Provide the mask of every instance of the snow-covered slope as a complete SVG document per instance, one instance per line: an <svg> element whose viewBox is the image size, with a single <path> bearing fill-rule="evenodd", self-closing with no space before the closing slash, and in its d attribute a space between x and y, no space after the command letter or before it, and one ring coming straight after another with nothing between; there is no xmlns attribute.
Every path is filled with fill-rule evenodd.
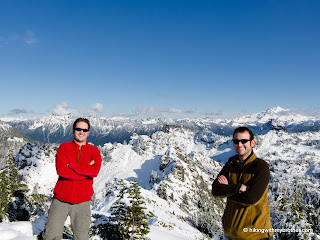
<svg viewBox="0 0 320 240"><path fill-rule="evenodd" d="M226 160L235 153L229 134L218 134L210 128L211 120L206 119L202 120L192 120L198 126L197 130L191 126L191 120L181 120L182 124L173 124L151 134L145 135L133 134L127 143L109 143L99 146L103 159L102 169L94 182L95 193L92 203L93 223L97 223L97 216L110 217L110 208L116 200L121 186L120 181L127 183L133 180L137 180L141 189L141 193L144 199L147 212L152 212L153 216L148 219L151 231L147 236L153 240L162 239L170 240L183 239L219 239L222 233L221 218L224 208L224 201L212 197L210 192L212 182ZM320 197L320 132L316 131L290 132L286 129L293 124L298 125L306 121L316 121L318 120L293 114L289 117L275 118L283 110L279 108L262 113L242 121L238 119L225 121L225 126L230 126L258 124L258 118L260 126L256 126L256 136L257 144L254 150L259 157L264 159L269 163L271 174L269 190L269 199L272 221L274 228L290 228L305 229L310 228L319 235ZM24 180L30 190L36 189L43 194L50 195L57 179L54 163L55 153L58 145L54 144L39 145L33 144L26 144L15 158ZM24 224L24 229L33 226L35 230L32 235L38 234L43 226L44 219L40 218L31 224ZM33 239L29 231L25 230L25 238L18 239ZM0 235L7 232L0 223ZM310 233L305 235L305 239L311 239L314 235ZM97 235L90 239L98 240L101 238ZM295 239L303 239L301 234ZM279 240L284 236L277 235Z"/></svg>
<svg viewBox="0 0 320 240"><path fill-rule="evenodd" d="M200 199L198 186L206 185L206 191L200 195L212 200L213 206L224 204L219 200L213 200L209 188L213 175L217 174L222 166L210 157L221 152L215 149L209 150L207 145L201 140L194 142L195 132L180 127L165 133L161 131L154 133L151 137L144 135L134 135L128 145L109 143L100 148L104 159L100 173L94 182L95 195L92 210L94 214L110 216L110 206L116 201L116 197L119 190L119 180L122 179L126 182L137 180L141 188L142 195L146 203L147 210L153 213L154 217L148 220L151 225L150 239L159 239L167 235L166 239L203 239L204 235L190 223L192 217L196 218L199 211L197 206ZM37 187L42 194L51 195L57 177L54 166L54 153L57 145L48 145L40 147L34 144L26 144L16 158L20 171L31 191ZM222 213L222 208L218 207L216 213L213 229L221 228L219 221Z"/></svg>

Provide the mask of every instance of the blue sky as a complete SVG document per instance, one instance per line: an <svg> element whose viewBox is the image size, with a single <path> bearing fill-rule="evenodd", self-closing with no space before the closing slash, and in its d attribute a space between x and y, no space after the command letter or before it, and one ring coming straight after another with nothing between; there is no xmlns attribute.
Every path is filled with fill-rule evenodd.
<svg viewBox="0 0 320 240"><path fill-rule="evenodd" d="M53 113L60 114L69 112L82 115L95 114L108 117L118 116L141 117L171 117L175 118L196 117L228 118L261 111L277 106L319 116L320 62L320 15L320 1L226 1L177 0L119 1L27 1L5 0L0 2L0 74L2 89L0 99L0 116L25 117L35 117Z"/></svg>

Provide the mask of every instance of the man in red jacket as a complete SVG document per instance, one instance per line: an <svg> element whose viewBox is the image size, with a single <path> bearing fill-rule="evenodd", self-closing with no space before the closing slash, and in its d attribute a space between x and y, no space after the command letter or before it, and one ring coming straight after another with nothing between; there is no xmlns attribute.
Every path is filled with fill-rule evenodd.
<svg viewBox="0 0 320 240"><path fill-rule="evenodd" d="M54 189L54 194L52 203L50 208L45 231L43 237L46 240L61 240L65 222L68 216L70 217L74 240L87 240L89 228L91 221L90 201L93 194L93 178L98 175L101 165L101 157L99 149L92 145L87 143L87 138L90 132L90 121L84 118L78 118L73 125L74 140L70 142L66 142L61 144L57 151L56 158L56 169L59 176L58 180Z"/></svg>

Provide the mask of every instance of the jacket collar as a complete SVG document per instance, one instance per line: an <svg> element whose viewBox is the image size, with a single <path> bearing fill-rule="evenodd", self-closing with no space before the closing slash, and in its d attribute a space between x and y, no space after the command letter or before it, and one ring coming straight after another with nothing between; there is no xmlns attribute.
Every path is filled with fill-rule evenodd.
<svg viewBox="0 0 320 240"><path fill-rule="evenodd" d="M74 139L72 142L75 148L79 149L80 148L80 144L79 146L75 141ZM84 146L83 144L81 148L87 145L88 144L87 140Z"/></svg>
<svg viewBox="0 0 320 240"><path fill-rule="evenodd" d="M228 162L231 164L237 164L245 166L246 165L254 161L257 157L253 151L252 152L242 163L239 159L238 155L236 155L230 158Z"/></svg>

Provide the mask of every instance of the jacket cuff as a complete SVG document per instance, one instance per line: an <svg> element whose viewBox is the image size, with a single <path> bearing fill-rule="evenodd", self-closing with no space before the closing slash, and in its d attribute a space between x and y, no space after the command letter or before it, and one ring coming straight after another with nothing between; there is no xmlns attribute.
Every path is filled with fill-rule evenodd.
<svg viewBox="0 0 320 240"><path fill-rule="evenodd" d="M239 191L241 190L240 189L242 185L241 183L239 184L237 184L236 191L236 193L243 193Z"/></svg>

